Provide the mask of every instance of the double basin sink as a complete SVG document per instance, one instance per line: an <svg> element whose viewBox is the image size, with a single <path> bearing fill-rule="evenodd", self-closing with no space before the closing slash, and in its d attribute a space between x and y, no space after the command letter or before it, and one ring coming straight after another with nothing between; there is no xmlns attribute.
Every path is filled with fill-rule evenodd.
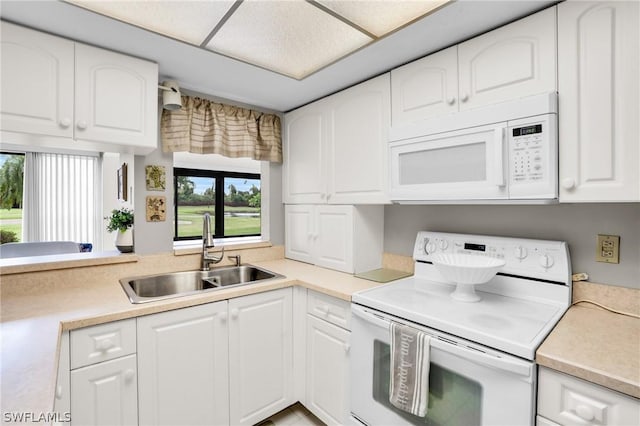
<svg viewBox="0 0 640 426"><path fill-rule="evenodd" d="M278 278L284 278L284 276L252 265L243 265L239 266L218 268L207 271L189 271L120 279L120 283L131 302L135 304L149 302L176 297L196 294L255 283Z"/></svg>

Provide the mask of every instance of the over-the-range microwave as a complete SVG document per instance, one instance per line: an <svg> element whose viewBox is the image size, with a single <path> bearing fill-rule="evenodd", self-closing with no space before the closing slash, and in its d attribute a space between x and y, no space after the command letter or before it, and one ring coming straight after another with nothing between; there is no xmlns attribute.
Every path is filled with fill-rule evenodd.
<svg viewBox="0 0 640 426"><path fill-rule="evenodd" d="M533 204L558 202L558 167L557 92L525 98L461 112L399 128L391 127L390 138L391 201L398 203L419 204L426 203L498 203Z"/></svg>

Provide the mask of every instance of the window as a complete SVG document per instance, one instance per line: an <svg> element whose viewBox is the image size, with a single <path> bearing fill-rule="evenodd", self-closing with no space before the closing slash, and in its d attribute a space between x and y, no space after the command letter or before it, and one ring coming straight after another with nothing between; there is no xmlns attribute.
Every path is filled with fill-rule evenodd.
<svg viewBox="0 0 640 426"><path fill-rule="evenodd" d="M25 158L24 154L0 152L0 236L1 234L0 244L7 242L20 242L22 238L22 217L24 162Z"/></svg>
<svg viewBox="0 0 640 426"><path fill-rule="evenodd" d="M71 241L94 244L98 243L97 230L101 222L98 209L101 191L99 187L100 161L98 156L75 155L38 152L0 153L0 227L2 231L2 242L12 242Z"/></svg>
<svg viewBox="0 0 640 426"><path fill-rule="evenodd" d="M261 183L259 174L179 168L174 168L175 219L174 226L174 240L202 239L203 215L208 212L212 219L212 231L215 238L257 236L261 235Z"/></svg>

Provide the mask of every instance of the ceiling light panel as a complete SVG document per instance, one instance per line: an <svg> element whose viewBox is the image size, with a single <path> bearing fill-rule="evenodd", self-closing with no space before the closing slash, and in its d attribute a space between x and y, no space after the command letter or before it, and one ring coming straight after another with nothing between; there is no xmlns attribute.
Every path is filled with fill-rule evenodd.
<svg viewBox="0 0 640 426"><path fill-rule="evenodd" d="M315 0L319 3L334 12L373 34L380 37L401 27L421 17L449 1L449 0L335 0Z"/></svg>
<svg viewBox="0 0 640 426"><path fill-rule="evenodd" d="M302 78L371 42L371 38L347 24L304 1L273 1L245 0L215 35L206 48L298 79Z"/></svg>
<svg viewBox="0 0 640 426"><path fill-rule="evenodd" d="M234 0L198 1L152 0L115 1L103 0L65 0L68 2L98 13L180 40L197 45L201 44L234 3Z"/></svg>

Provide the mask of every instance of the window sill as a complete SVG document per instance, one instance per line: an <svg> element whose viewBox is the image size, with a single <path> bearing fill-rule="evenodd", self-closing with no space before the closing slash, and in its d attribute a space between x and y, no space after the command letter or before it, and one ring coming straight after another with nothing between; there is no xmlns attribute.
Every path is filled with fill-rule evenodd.
<svg viewBox="0 0 640 426"><path fill-rule="evenodd" d="M104 252L98 252L54 255L23 257L0 259L0 275L6 275L64 269L93 266L138 262L139 258L135 253L123 254L117 251L108 251Z"/></svg>
<svg viewBox="0 0 640 426"><path fill-rule="evenodd" d="M240 238L236 238L220 240L214 240L215 247L221 248L223 247L227 250L242 250L272 247L271 242L262 240L258 237L242 237ZM202 240L194 240L192 241L178 241L174 242L174 255L176 256L196 254L200 254L202 251Z"/></svg>

